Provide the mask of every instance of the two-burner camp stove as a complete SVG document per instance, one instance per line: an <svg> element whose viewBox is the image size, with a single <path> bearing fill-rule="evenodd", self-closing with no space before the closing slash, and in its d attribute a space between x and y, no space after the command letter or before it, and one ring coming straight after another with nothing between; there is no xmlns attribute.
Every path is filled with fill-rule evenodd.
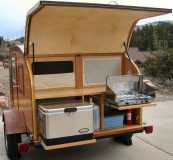
<svg viewBox="0 0 173 160"><path fill-rule="evenodd" d="M152 101L153 99L153 97L149 95L148 96L146 92L144 95L144 93L143 76L139 75L123 75L119 76L108 76L107 79L107 86L109 89L109 94L111 91L112 96L108 96L108 102L118 106L131 105L148 103Z"/></svg>

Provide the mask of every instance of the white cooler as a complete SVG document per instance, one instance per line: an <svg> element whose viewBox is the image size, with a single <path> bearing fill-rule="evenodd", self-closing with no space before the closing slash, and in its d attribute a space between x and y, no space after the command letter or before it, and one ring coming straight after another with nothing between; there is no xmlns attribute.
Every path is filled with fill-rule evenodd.
<svg viewBox="0 0 173 160"><path fill-rule="evenodd" d="M83 135L92 134L94 129L93 128L93 105L88 103L67 103L65 104L55 104L43 105L39 105L39 122L40 132L41 136L45 139L55 139L65 137L71 137Z"/></svg>

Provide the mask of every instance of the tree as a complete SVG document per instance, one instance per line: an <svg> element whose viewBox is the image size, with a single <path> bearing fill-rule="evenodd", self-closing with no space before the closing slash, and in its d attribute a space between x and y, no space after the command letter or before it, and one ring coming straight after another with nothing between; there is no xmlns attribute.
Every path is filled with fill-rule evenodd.
<svg viewBox="0 0 173 160"><path fill-rule="evenodd" d="M14 41L19 41L20 43L24 43L24 37L19 37L21 38L18 38Z"/></svg>
<svg viewBox="0 0 173 160"><path fill-rule="evenodd" d="M173 25L170 25L169 27L168 40L168 48L173 48Z"/></svg>
<svg viewBox="0 0 173 160"><path fill-rule="evenodd" d="M153 45L153 50L158 50L159 48L159 44L158 33L156 29L153 29L153 43L152 41Z"/></svg>
<svg viewBox="0 0 173 160"><path fill-rule="evenodd" d="M4 40L2 36L0 36L0 46L2 46Z"/></svg>
<svg viewBox="0 0 173 160"><path fill-rule="evenodd" d="M152 51L160 49L163 50L161 49L173 48L173 25L172 23L164 22L158 22L160 23L149 24L142 26L136 28L133 34L130 46L132 47L136 47L143 51L147 50Z"/></svg>

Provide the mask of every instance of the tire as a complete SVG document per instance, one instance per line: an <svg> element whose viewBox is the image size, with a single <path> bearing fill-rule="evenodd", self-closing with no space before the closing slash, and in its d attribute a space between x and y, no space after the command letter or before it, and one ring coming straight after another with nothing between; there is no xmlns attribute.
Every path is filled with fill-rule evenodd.
<svg viewBox="0 0 173 160"><path fill-rule="evenodd" d="M132 138L133 134L128 134L126 135L122 135L117 137L116 135L114 138L114 140L124 144L128 146L134 145L133 144Z"/></svg>
<svg viewBox="0 0 173 160"><path fill-rule="evenodd" d="M7 155L8 156L10 160L17 160L21 157L20 156L18 148L18 143L19 143L21 138L20 135L21 134L17 134L7 135L4 128L4 137L5 147Z"/></svg>

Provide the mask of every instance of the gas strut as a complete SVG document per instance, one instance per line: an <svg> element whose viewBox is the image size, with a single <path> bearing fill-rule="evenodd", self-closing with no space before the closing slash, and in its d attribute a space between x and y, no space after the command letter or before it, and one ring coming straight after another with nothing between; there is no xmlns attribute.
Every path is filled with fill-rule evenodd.
<svg viewBox="0 0 173 160"><path fill-rule="evenodd" d="M125 52L131 64L133 65L133 63L128 51L128 48L125 42L123 42L123 45L125 49Z"/></svg>

